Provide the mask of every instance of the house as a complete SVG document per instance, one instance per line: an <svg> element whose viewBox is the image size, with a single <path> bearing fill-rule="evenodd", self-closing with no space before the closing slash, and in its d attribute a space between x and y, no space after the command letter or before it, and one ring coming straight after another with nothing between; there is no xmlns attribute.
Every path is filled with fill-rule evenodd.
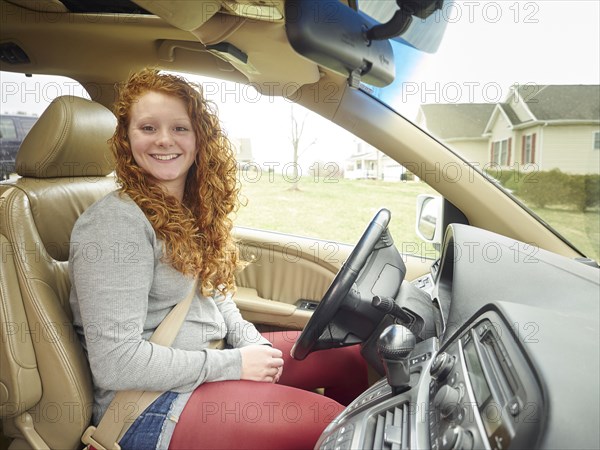
<svg viewBox="0 0 600 450"><path fill-rule="evenodd" d="M421 106L416 119L417 125L429 131L437 138L449 146L458 150L468 161L478 164L480 167L489 162L489 139L484 135L484 131L491 115L497 105L488 103L469 103L467 104L425 104Z"/></svg>
<svg viewBox="0 0 600 450"><path fill-rule="evenodd" d="M442 141L462 154L466 159L483 168L496 165L521 169L549 170L557 168L566 173L597 173L600 166L600 85L540 85L528 84L512 87L505 103L491 104L441 104L421 105L416 122Z"/></svg>
<svg viewBox="0 0 600 450"><path fill-rule="evenodd" d="M374 147L363 142L359 142L354 153L345 161L344 174L344 178L351 179L379 179L385 181L398 181L406 179L406 168L388 156L379 151Z"/></svg>
<svg viewBox="0 0 600 450"><path fill-rule="evenodd" d="M240 169L252 167L253 158L252 149L252 143L250 138L245 138L232 137L230 140L234 148L236 160Z"/></svg>
<svg viewBox="0 0 600 450"><path fill-rule="evenodd" d="M359 142L354 153L346 160L344 170L344 178L351 179L380 179L380 165L381 153L377 151L374 147L368 145L362 142Z"/></svg>

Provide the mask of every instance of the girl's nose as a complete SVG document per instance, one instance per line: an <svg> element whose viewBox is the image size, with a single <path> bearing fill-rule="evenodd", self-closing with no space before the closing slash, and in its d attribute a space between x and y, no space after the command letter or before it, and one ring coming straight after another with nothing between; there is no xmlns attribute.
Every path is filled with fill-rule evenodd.
<svg viewBox="0 0 600 450"><path fill-rule="evenodd" d="M173 140L169 129L165 130L164 129L160 131L159 132L157 136L157 145L161 147L167 148L172 146L173 144Z"/></svg>

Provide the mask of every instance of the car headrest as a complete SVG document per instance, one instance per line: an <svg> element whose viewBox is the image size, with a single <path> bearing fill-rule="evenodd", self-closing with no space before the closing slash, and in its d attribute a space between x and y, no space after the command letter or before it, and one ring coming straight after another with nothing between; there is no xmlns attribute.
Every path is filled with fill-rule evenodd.
<svg viewBox="0 0 600 450"><path fill-rule="evenodd" d="M90 177L105 176L112 172L114 166L107 142L113 134L116 126L116 119L112 112L102 105L93 101L73 96L62 96L55 98L37 121L25 138L17 154L15 165L17 173L23 177L46 178L71 177Z"/></svg>

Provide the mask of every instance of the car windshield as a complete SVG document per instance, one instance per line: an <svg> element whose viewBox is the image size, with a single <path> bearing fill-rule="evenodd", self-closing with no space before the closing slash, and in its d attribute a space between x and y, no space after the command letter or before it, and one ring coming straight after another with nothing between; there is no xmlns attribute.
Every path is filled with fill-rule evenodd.
<svg viewBox="0 0 600 450"><path fill-rule="evenodd" d="M363 85L363 89L432 135L471 165L465 167L464 177L473 168L486 174L496 184L585 255L598 260L600 256L600 189L600 75L599 46L600 2L590 1L482 2L448 2L427 19L428 23L445 25L445 33L436 52L430 53L418 50L405 42L393 41L396 67L396 80L384 89ZM374 2L360 2L365 12L374 15Z"/></svg>

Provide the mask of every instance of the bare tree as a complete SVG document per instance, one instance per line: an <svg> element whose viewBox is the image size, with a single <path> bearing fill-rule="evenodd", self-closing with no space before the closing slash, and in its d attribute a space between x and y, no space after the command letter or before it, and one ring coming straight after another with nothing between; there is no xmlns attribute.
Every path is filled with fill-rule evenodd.
<svg viewBox="0 0 600 450"><path fill-rule="evenodd" d="M300 150L300 145L308 114L307 112L301 121L297 120L294 110L294 105L291 104L290 112L291 126L291 141L293 149L293 169L292 176L293 182L289 190L300 191L299 186L298 160L308 148L315 144L316 138L301 151Z"/></svg>

